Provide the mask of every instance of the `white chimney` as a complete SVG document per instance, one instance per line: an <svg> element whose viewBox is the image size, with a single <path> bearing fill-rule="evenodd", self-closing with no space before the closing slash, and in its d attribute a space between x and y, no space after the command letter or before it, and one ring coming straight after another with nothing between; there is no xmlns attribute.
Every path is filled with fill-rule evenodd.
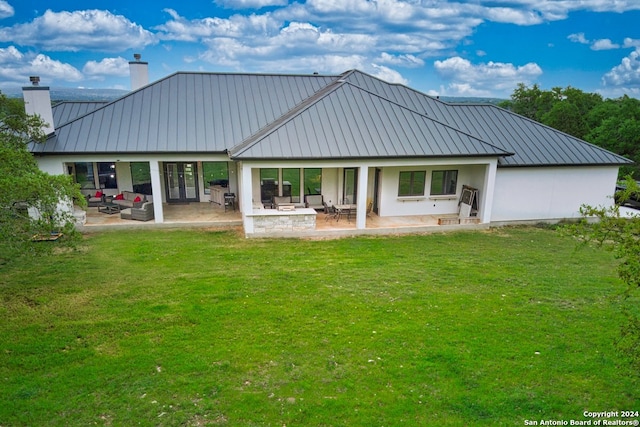
<svg viewBox="0 0 640 427"><path fill-rule="evenodd" d="M32 86L22 87L26 113L30 115L39 115L41 119L45 122L42 129L46 135L55 132L49 87L45 86L39 86L40 77L36 76L31 76L30 79Z"/></svg>
<svg viewBox="0 0 640 427"><path fill-rule="evenodd" d="M134 61L129 61L131 84L131 90L134 91L144 86L148 85L149 81L148 74L148 63L140 61L142 55L138 54L134 54Z"/></svg>

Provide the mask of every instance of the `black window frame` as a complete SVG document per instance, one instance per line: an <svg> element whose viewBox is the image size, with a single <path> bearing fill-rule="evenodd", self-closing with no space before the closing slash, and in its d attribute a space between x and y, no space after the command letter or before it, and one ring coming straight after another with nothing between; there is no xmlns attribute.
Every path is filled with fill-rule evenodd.
<svg viewBox="0 0 640 427"><path fill-rule="evenodd" d="M431 175L430 192L430 196L448 196L457 194L458 170L452 169L454 170L433 170ZM436 178L436 174L442 173L442 178Z"/></svg>
<svg viewBox="0 0 640 427"><path fill-rule="evenodd" d="M425 195L426 179L426 170L417 170L415 171L400 171L399 176L398 193L398 197L421 197ZM404 184L408 181L408 191L403 193ZM416 178L420 175L422 175L422 180ZM408 178L403 178L403 175L407 175L408 173ZM416 186L419 186L417 189ZM422 184L421 186L418 185Z"/></svg>

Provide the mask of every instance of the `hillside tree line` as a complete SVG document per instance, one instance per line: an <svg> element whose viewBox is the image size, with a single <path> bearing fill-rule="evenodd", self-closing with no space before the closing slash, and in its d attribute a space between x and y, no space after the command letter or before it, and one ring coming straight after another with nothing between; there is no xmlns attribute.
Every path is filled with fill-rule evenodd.
<svg viewBox="0 0 640 427"><path fill-rule="evenodd" d="M637 164L622 167L620 173L621 178L630 175L640 181L640 100L626 96L615 99L603 99L601 95L594 93L587 93L573 87L561 88L557 87L550 90L543 90L536 84L530 87L520 83L509 99L498 104L501 107L606 149L634 161Z"/></svg>

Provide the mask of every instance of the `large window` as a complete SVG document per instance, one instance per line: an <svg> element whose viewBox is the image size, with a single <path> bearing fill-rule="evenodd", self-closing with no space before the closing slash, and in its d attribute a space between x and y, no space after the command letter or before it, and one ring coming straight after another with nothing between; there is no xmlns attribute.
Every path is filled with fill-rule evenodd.
<svg viewBox="0 0 640 427"><path fill-rule="evenodd" d="M283 196L292 196L292 200L299 201L300 191L300 168L286 168L282 170L283 190Z"/></svg>
<svg viewBox="0 0 640 427"><path fill-rule="evenodd" d="M152 194L151 179L150 170L150 166L148 162L131 162L130 165L132 179L133 191L139 193L150 195Z"/></svg>
<svg viewBox="0 0 640 427"><path fill-rule="evenodd" d="M425 186L426 171L400 171L398 195L399 197L420 196L424 196Z"/></svg>
<svg viewBox="0 0 640 427"><path fill-rule="evenodd" d="M457 187L457 180L458 170L437 170L432 172L431 187L430 195L455 195Z"/></svg>
<svg viewBox="0 0 640 427"><path fill-rule="evenodd" d="M202 162L202 170L205 186L204 185L205 194L210 194L210 185L217 185L228 188L229 178L228 162Z"/></svg>
<svg viewBox="0 0 640 427"><path fill-rule="evenodd" d="M98 162L97 165L99 180L99 184L101 189L118 189L116 175L115 163L107 162Z"/></svg>
<svg viewBox="0 0 640 427"><path fill-rule="evenodd" d="M89 162L79 162L74 164L75 170L75 176L76 182L80 185L81 189L96 189L94 174L93 163Z"/></svg>
<svg viewBox="0 0 640 427"><path fill-rule="evenodd" d="M322 188L322 168L304 168L304 195L317 195L321 194Z"/></svg>
<svg viewBox="0 0 640 427"><path fill-rule="evenodd" d="M264 168L260 169L261 191L261 199L263 203L271 203L274 196L278 196L278 174L279 170L276 168Z"/></svg>

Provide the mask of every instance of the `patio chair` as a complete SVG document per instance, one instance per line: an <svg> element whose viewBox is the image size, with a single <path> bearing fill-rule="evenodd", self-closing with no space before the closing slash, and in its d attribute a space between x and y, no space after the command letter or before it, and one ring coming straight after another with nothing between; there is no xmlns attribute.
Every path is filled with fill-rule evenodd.
<svg viewBox="0 0 640 427"><path fill-rule="evenodd" d="M366 217L370 217L373 210L373 202L371 201L367 204L366 213Z"/></svg>
<svg viewBox="0 0 640 427"><path fill-rule="evenodd" d="M146 202L139 208L131 208L131 219L135 220L144 221L148 221L154 218L154 213L153 202Z"/></svg>
<svg viewBox="0 0 640 427"><path fill-rule="evenodd" d="M103 203L105 202L105 195L102 191L98 191L93 195L86 195L87 202L87 206L90 207L95 207L99 206Z"/></svg>
<svg viewBox="0 0 640 427"><path fill-rule="evenodd" d="M330 219L338 219L338 214L334 208L333 206L329 206L326 202L323 202L325 215L325 221L329 220Z"/></svg>

